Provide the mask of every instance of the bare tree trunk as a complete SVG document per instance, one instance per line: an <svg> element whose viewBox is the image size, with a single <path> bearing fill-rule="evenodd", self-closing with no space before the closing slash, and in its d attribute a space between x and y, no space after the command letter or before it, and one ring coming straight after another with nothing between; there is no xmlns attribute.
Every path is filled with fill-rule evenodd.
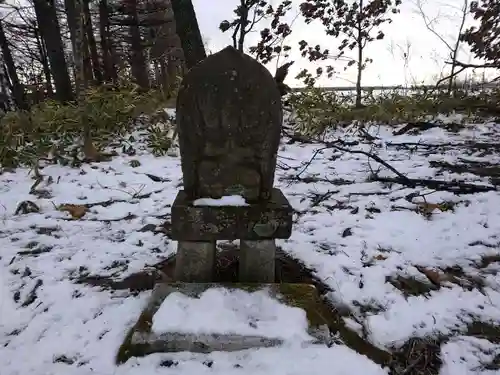
<svg viewBox="0 0 500 375"><path fill-rule="evenodd" d="M88 77L86 77L84 65L84 60L85 58L83 52L85 48L84 35L85 37L84 24L83 9L82 0L69 0L73 2L75 13L74 23L75 27L75 49L74 53L75 67L75 76L76 94L79 99L84 95L87 85L87 81Z"/></svg>
<svg viewBox="0 0 500 375"><path fill-rule="evenodd" d="M363 65L363 51L364 47L363 43L362 26L362 20L360 16L358 16L358 20L356 28L357 32L357 46L358 50L357 65L356 93L355 106L359 109L362 105L362 92L361 85ZM363 0L359 0L359 8L360 12L363 12Z"/></svg>
<svg viewBox="0 0 500 375"><path fill-rule="evenodd" d="M17 108L25 110L28 109L28 106L24 96L24 89L19 80L10 48L5 35L3 27L3 24L0 20L0 44L8 76L10 81L15 103Z"/></svg>
<svg viewBox="0 0 500 375"><path fill-rule="evenodd" d="M465 23L468 11L468 6L469 0L464 0L462 11L462 15L460 27L458 31L458 35L453 49L451 55L451 63L452 61L450 76L447 91L449 95L453 89L454 82L456 82L455 72L457 67L457 60L460 44L461 43L460 36L462 33Z"/></svg>
<svg viewBox="0 0 500 375"><path fill-rule="evenodd" d="M87 27L87 19L85 15L83 2L86 0L75 0L79 4L76 6L81 6L80 15L80 21L82 30L82 34L80 36L79 44L77 44L77 48L80 49L80 53L83 61L83 71L85 83L85 87L86 86L91 83L94 79L93 71L92 66L92 62L89 45L89 41L86 33Z"/></svg>
<svg viewBox="0 0 500 375"><path fill-rule="evenodd" d="M112 53L111 46L111 41L109 27L109 12L107 0L100 0L99 5L100 36L101 42L102 57L103 61L104 79L107 82L117 82L117 74L116 67L114 66Z"/></svg>
<svg viewBox="0 0 500 375"><path fill-rule="evenodd" d="M161 87L162 82L161 69L159 62L160 61L152 61L153 68L154 74L154 87L157 88Z"/></svg>
<svg viewBox="0 0 500 375"><path fill-rule="evenodd" d="M439 83L446 80L448 81L447 91L449 95L452 91L453 87L456 77L463 69L457 70L457 58L460 45L461 41L460 36L462 33L465 23L469 8L469 0L463 0L461 23L459 29L457 33L456 40L453 47L433 26L434 19L430 19L426 14L424 10L424 4L422 0L416 0L416 4L419 12L425 24L426 28L440 40L446 47L450 51L451 65L451 71L448 79L443 80L439 80Z"/></svg>
<svg viewBox="0 0 500 375"><path fill-rule="evenodd" d="M190 69L198 63L206 58L206 54L203 42L197 20L195 11L191 0L171 0L173 12L174 12L176 25L176 31L181 41L187 69Z"/></svg>
<svg viewBox="0 0 500 375"><path fill-rule="evenodd" d="M84 96L89 85L89 79L86 75L85 62L86 57L85 52L87 47L86 38L86 32L84 8L83 2L87 0L73 0L75 5L75 21L76 31L75 35L76 47L75 64L77 96L80 107L80 122L82 129L84 143L83 146L83 152L87 160L98 161L98 153L92 142L91 126L86 112L82 105L85 99Z"/></svg>
<svg viewBox="0 0 500 375"><path fill-rule="evenodd" d="M0 66L0 96L2 100L0 104L0 109L5 112L16 108L21 109L17 106L15 98L13 98L14 94L14 89L7 72L8 70L5 63Z"/></svg>
<svg viewBox="0 0 500 375"><path fill-rule="evenodd" d="M178 82L178 76L182 74L184 66L184 57L181 42L176 32L176 25L171 0L161 0L151 4L151 9L148 9L148 24L152 25L150 29L151 42L150 57L158 66L158 75L161 87L166 97L168 97L176 91Z"/></svg>
<svg viewBox="0 0 500 375"><path fill-rule="evenodd" d="M75 19L76 21L75 5L73 0L64 0L66 16L67 18L68 29L69 29L72 48L73 54L73 58L76 52L77 51L75 51L77 47L76 44L76 30Z"/></svg>
<svg viewBox="0 0 500 375"><path fill-rule="evenodd" d="M163 91L163 95L164 94L166 98L169 94L171 90L171 80L169 76L168 71L166 59L160 59L158 62L158 73L160 86Z"/></svg>
<svg viewBox="0 0 500 375"><path fill-rule="evenodd" d="M235 30L235 34L238 30L239 32L237 47L236 45L235 48L239 49L237 50L243 53L244 51L244 46L245 38L247 34L246 26L248 21L249 9L249 4L245 1L247 0L240 0L240 21L238 26L240 26Z"/></svg>
<svg viewBox="0 0 500 375"><path fill-rule="evenodd" d="M98 53L96 41L94 36L91 16L90 11L89 0L83 0L83 11L85 19L85 29L86 39L88 43L92 65L92 67L94 78L99 85L103 82L103 78L100 66Z"/></svg>
<svg viewBox="0 0 500 375"><path fill-rule="evenodd" d="M132 22L130 27L131 47L131 65L132 75L139 86L144 89L149 89L149 79L146 61L144 54L142 42L139 25L138 8L137 0L127 0L126 2L127 12L130 16Z"/></svg>
<svg viewBox="0 0 500 375"><path fill-rule="evenodd" d="M40 56L44 74L46 90L48 97L53 98L54 96L52 84L52 76L47 55L47 53L43 38L41 36L39 31L35 30L36 41Z"/></svg>
<svg viewBox="0 0 500 375"><path fill-rule="evenodd" d="M51 2L46 0L34 0L34 6L38 25L47 49L48 58L50 63L50 66L56 89L56 98L62 102L66 102L72 100L73 96L72 88L64 53L60 30L55 8Z"/></svg>

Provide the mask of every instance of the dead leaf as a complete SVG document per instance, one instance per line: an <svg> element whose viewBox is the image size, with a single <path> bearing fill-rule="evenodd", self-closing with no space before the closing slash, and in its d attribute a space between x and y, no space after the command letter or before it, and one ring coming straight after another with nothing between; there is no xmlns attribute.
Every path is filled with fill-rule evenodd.
<svg viewBox="0 0 500 375"><path fill-rule="evenodd" d="M90 137L86 137L84 141L83 150L86 159L90 161L100 161L100 155L98 151L94 145Z"/></svg>
<svg viewBox="0 0 500 375"><path fill-rule="evenodd" d="M418 202L416 203L417 207L417 211L422 213L425 214L432 214L436 209L440 211L444 211L442 210L442 206L439 204L423 202Z"/></svg>
<svg viewBox="0 0 500 375"><path fill-rule="evenodd" d="M24 201L20 203L19 203L15 211L14 215L24 214L35 213L39 213L40 209L36 204L31 201Z"/></svg>
<svg viewBox="0 0 500 375"><path fill-rule="evenodd" d="M110 157L113 156L117 153L105 153L99 152L93 143L90 137L88 137L84 140L83 151L84 155L87 162L99 162L108 161L112 158Z"/></svg>
<svg viewBox="0 0 500 375"><path fill-rule="evenodd" d="M59 206L59 211L68 212L69 212L73 219L79 219L83 217L88 211L89 210L86 206L80 205L68 204L64 204Z"/></svg>
<svg viewBox="0 0 500 375"><path fill-rule="evenodd" d="M434 285L439 286L443 278L439 271L438 270L430 269L423 267L416 267L419 271L420 272L424 274Z"/></svg>
<svg viewBox="0 0 500 375"><path fill-rule="evenodd" d="M347 228L343 231L342 236L344 238L350 236L352 236L353 235L352 230L351 228Z"/></svg>
<svg viewBox="0 0 500 375"><path fill-rule="evenodd" d="M375 256L374 259L377 260L386 260L387 258L388 257L382 254L379 254Z"/></svg>

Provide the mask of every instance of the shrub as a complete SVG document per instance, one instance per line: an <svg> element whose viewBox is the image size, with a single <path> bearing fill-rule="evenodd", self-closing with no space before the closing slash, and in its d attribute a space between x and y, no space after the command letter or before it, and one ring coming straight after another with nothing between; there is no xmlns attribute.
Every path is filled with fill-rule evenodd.
<svg viewBox="0 0 500 375"><path fill-rule="evenodd" d="M129 131L140 116L150 114L161 108L163 99L161 94L156 91L140 92L136 86L111 87L106 85L89 89L86 93L82 102L65 104L49 100L34 107L28 112L17 111L8 113L0 120L0 166L7 167L16 167L20 165L30 165L42 157L57 155L64 159L68 156L73 157L80 147L83 129L80 120L82 113L89 123L92 135L92 140L100 147L104 147L112 141L116 141L117 136L124 135Z"/></svg>
<svg viewBox="0 0 500 375"><path fill-rule="evenodd" d="M500 116L500 89L475 92L460 90L455 90L451 95L438 90L427 90L415 88L407 95L401 90L386 91L376 95L372 92L367 93L362 107L358 108L354 107L354 94L327 92L317 88L309 88L303 91L292 92L287 99L291 109L291 119L296 131L302 134L310 136L317 136L322 134L327 130L341 126L346 126L356 122L363 124L386 124L393 125L431 119L439 114L461 113L468 117Z"/></svg>

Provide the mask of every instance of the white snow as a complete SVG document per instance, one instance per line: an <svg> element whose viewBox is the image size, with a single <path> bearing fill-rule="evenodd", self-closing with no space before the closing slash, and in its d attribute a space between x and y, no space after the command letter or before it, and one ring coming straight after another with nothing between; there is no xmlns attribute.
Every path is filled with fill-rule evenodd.
<svg viewBox="0 0 500 375"><path fill-rule="evenodd" d="M442 351L445 364L442 369L441 375L462 375L475 374L479 373L483 375L491 375L498 374L499 370L489 369L485 368L485 364L490 363L500 354L500 346L493 344L487 340L463 336L458 336L443 346Z"/></svg>
<svg viewBox="0 0 500 375"><path fill-rule="evenodd" d="M231 195L229 196L224 196L218 199L210 198L202 198L196 199L193 203L194 206L249 206L243 196L237 195Z"/></svg>
<svg viewBox="0 0 500 375"><path fill-rule="evenodd" d="M314 339L307 333L308 324L305 311L295 307L291 307L279 302L270 296L268 290L261 290L250 293L242 290L229 290L225 288L213 288L204 292L197 298L190 297L178 292L172 293L167 297L153 317L152 331L157 333L172 332L207 334L213 333L224 334L254 335L271 338L276 338L293 341L305 341Z"/></svg>
<svg viewBox="0 0 500 375"><path fill-rule="evenodd" d="M172 156L156 158L147 149L141 137L136 134L137 155L116 157L109 162L86 164L77 169L50 164L40 171L46 177L38 189L45 189L51 196L39 197L29 193L34 181L29 170L24 168L0 174L0 375L51 375L228 374L332 374L386 374L387 370L346 346L339 344L329 348L291 346L204 355L188 353L158 354L132 359L118 368L114 363L114 356L128 329L135 323L150 294L142 291L137 297L126 291L109 291L76 282L80 276L93 275L119 280L159 262L175 252L175 243L161 232L142 228L160 226L169 218L171 204L180 188L181 177L180 158ZM312 270L333 290L328 296L335 304L351 311L346 325L380 347L399 347L411 337L450 335L451 339L441 346L442 366L440 375L481 374L499 373L487 366L500 353L500 345L486 338L468 335L467 326L473 321L499 325L500 307L499 261L481 265L484 258L500 256L500 196L499 191L461 195L371 181L368 176L376 172L381 176L394 176L391 172L365 156L330 149L322 150L297 179L297 175L321 145L282 144L278 161L286 168L277 170L276 181L298 213L291 238L277 244ZM327 138L361 141L352 149L373 152L409 177L464 181L477 184L490 185L490 177L446 171L431 165L431 161L459 164L466 160L496 165L500 164L500 153L492 149L475 149L453 146L473 141L500 144L500 124L467 124L459 133L448 133L445 128L431 129L420 134L393 136L391 127L371 127L368 132L380 138L371 143L338 130ZM389 282L388 278L409 277L429 283L421 268L431 269L459 268L461 279L482 281L471 285L443 282L441 288L419 295L406 295ZM252 304L245 313L252 316L285 317L289 323L270 324L265 318L258 326L265 335L275 334L274 329L287 327L286 335L304 331L298 311L272 309L262 301L262 306ZM216 309L223 297L219 290L203 295L203 302L179 299L184 303L205 310L205 317L222 316L211 329L228 329L230 322L244 326L246 316ZM80 220L56 209L61 204L88 205L89 211ZM452 204L451 210L435 210L429 217L417 212L417 203ZM17 205L24 200L31 200L41 208L39 213L14 215ZM169 306L184 322L195 323L196 316L181 316L176 304ZM449 146L429 149L423 146L401 147L404 142ZM175 362L176 366L162 367L167 359ZM246 297L231 301L242 307ZM38 285L35 299L30 299L31 291ZM141 164L134 168L129 163L135 159ZM422 196L407 198L416 191ZM162 177L154 181L148 174ZM204 364L213 361L211 368Z"/></svg>

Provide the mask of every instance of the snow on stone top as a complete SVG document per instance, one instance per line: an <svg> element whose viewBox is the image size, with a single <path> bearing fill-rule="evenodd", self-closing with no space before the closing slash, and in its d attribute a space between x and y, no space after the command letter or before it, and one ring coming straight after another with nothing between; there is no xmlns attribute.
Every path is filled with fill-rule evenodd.
<svg viewBox="0 0 500 375"><path fill-rule="evenodd" d="M239 195L232 195L230 196L224 196L218 199L210 198L200 198L194 201L193 204L195 206L248 206L245 199Z"/></svg>

